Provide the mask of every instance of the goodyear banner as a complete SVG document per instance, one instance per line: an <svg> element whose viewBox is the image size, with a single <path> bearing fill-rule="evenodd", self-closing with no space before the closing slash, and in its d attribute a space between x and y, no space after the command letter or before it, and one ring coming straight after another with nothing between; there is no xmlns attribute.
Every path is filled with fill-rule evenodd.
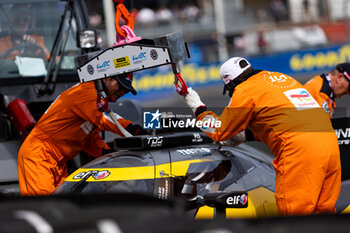
<svg viewBox="0 0 350 233"><path fill-rule="evenodd" d="M248 58L254 68L273 71L276 71L290 75L293 77L300 75L306 74L327 72L334 68L336 64L350 61L350 44L345 44L341 45L320 49L306 50L266 56ZM128 96L128 98L133 98L139 101L147 101L161 98L165 96L175 95L174 80L174 76L170 67L163 66L158 68L135 73L135 87L139 94L134 97ZM219 72L221 64L217 63L207 64L201 64L187 63L182 66L181 75L189 86L197 88L212 85L217 85L221 83Z"/></svg>
<svg viewBox="0 0 350 233"><path fill-rule="evenodd" d="M329 71L334 68L336 64L350 61L350 44L341 45L320 49L309 50L294 52L287 53L271 56L255 58L251 59L252 65L261 69L269 70L273 71L277 71L288 74L292 76L309 73L314 73L320 71Z"/></svg>

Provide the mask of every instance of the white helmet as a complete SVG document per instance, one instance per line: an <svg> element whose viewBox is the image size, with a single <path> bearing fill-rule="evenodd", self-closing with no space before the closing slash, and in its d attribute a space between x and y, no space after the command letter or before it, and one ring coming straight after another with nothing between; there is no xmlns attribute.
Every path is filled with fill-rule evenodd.
<svg viewBox="0 0 350 233"><path fill-rule="evenodd" d="M233 57L226 61L221 67L220 72L220 76L225 85L229 84L228 83L236 78L246 70L251 67L251 65L245 58L239 57Z"/></svg>

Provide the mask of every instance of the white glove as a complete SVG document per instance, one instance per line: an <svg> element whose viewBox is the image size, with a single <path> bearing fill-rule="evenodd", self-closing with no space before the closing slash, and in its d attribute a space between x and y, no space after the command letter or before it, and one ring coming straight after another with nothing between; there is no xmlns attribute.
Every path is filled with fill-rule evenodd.
<svg viewBox="0 0 350 233"><path fill-rule="evenodd" d="M227 140L222 142L224 144L222 145L231 146L238 146L238 145L247 141L246 139L246 135L245 130L242 130L242 131L233 136Z"/></svg>
<svg viewBox="0 0 350 233"><path fill-rule="evenodd" d="M191 108L194 113L194 115L198 107L202 106L206 106L205 105L200 99L200 97L196 91L194 91L191 87L187 89L188 93L188 94L184 96L184 100L188 107L189 106Z"/></svg>

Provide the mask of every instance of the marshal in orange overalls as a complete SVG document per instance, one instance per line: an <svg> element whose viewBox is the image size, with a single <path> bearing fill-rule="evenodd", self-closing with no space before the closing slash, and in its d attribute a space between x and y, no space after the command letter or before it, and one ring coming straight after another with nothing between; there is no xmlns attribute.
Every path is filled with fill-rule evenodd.
<svg viewBox="0 0 350 233"><path fill-rule="evenodd" d="M276 185L275 194L278 208L280 215L293 215L319 213L332 213L340 191L341 171L339 149L336 135L333 129L329 118L303 86L294 79L284 74L265 71L257 72L237 86L229 104L219 117L211 111L206 111L198 115L197 120L211 120L215 119L221 121L221 127L202 129L208 135L216 141L225 141L248 127L253 132L256 140L263 142L267 145L275 157L273 163L276 173Z"/></svg>
<svg viewBox="0 0 350 233"><path fill-rule="evenodd" d="M18 158L18 170L20 190L22 195L44 195L52 193L57 186L62 183L67 176L67 171L66 162L74 157L84 149L91 155L97 157L102 155L102 148L104 144L99 134L100 130L104 130L113 132L117 134L122 135L118 128L106 114L98 111L96 104L97 96L93 81L79 84L67 90L60 95L43 115L37 124L25 140L19 151ZM124 128L131 124L131 122L117 115L119 122ZM92 143L96 143L97 141L98 145Z"/></svg>

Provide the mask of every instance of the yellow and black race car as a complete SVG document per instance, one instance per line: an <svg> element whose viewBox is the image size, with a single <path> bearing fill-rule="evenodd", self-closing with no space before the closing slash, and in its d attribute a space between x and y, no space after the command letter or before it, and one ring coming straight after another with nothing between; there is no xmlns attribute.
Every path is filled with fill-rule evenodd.
<svg viewBox="0 0 350 233"><path fill-rule="evenodd" d="M275 185L275 174L272 164L272 158L270 154L246 144L242 144L236 147L227 147L216 144L202 132L180 132L163 134L155 136L143 136L128 138L117 138L114 142L119 151L108 154L89 163L71 174L62 185L56 189L55 194L65 194L69 193L78 194L108 193L121 192L147 194L163 199L173 199L179 198L185 201L185 207L190 215L197 219L211 219L222 215L227 218L277 216L277 208L274 195ZM344 180L341 194L336 207L339 213L349 213L349 197L350 183Z"/></svg>
<svg viewBox="0 0 350 233"><path fill-rule="evenodd" d="M203 133L199 132L183 132L179 133L165 134L154 136L144 136L129 138L119 138L115 140L115 146L122 150L108 154L87 164L70 175L63 184L56 189L55 194L73 193L77 194L121 192L127 192L147 194L163 199L182 198L185 202L185 209L196 218L212 218L223 213L227 218L236 217L269 216L278 214L274 194L275 173L271 163L272 158L247 145L243 145L236 147L223 147L217 144L213 144L212 140Z"/></svg>

